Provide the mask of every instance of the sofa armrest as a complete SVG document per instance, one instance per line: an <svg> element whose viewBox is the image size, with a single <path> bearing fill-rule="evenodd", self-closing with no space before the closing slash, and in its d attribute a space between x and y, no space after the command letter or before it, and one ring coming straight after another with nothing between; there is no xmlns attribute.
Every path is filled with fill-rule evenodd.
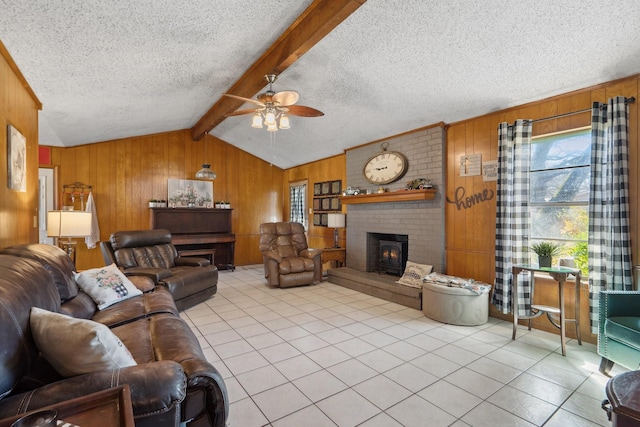
<svg viewBox="0 0 640 427"><path fill-rule="evenodd" d="M229 401L227 389L221 374L209 363L202 359L195 358L182 361L182 366L186 374L189 393L199 389L203 391L206 401L206 406L209 419L212 420L211 425L218 427L225 427L229 412ZM192 418L194 414L182 413L183 421L187 421Z"/></svg>
<svg viewBox="0 0 640 427"><path fill-rule="evenodd" d="M162 280L172 275L171 270L166 268L144 267L134 267L123 270L126 276L143 276L150 277L156 284Z"/></svg>
<svg viewBox="0 0 640 427"><path fill-rule="evenodd" d="M203 267L207 266L211 264L209 260L205 258L195 257L182 257L178 256L180 257L175 258L174 263L177 266L184 266Z"/></svg>
<svg viewBox="0 0 640 427"><path fill-rule="evenodd" d="M130 388L134 417L143 417L175 411L186 395L186 378L183 369L176 361L159 361L115 370L106 370L73 377L45 385L29 392L5 398L0 401L0 418L11 417L39 408L124 384L129 384Z"/></svg>

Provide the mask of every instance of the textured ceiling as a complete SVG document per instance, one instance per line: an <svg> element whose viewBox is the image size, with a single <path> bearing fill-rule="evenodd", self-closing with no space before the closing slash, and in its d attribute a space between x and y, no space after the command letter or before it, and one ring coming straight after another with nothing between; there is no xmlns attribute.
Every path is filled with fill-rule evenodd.
<svg viewBox="0 0 640 427"><path fill-rule="evenodd" d="M291 129L272 133L250 127L251 116L228 117L210 133L283 169L341 153L344 149L442 121L449 123L640 72L640 4L635 0L609 2L580 0L484 1L369 0L278 77L273 90L297 90L301 95L298 103L322 110L326 116L315 118L291 117ZM68 146L192 127L303 11L312 1L199 0L59 1L0 0L0 37L42 103L40 144Z"/></svg>

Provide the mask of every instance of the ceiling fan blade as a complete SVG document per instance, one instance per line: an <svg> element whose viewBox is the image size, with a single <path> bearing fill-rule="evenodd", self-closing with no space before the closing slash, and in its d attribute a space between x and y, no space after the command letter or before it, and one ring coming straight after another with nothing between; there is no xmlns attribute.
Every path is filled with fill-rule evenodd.
<svg viewBox="0 0 640 427"><path fill-rule="evenodd" d="M252 99L234 95L225 93L224 93L221 95L225 96L251 103L264 107L265 106L264 103L261 102L257 100Z"/></svg>
<svg viewBox="0 0 640 427"><path fill-rule="evenodd" d="M294 91L282 91L277 93L272 96L272 101L282 106L289 106L294 104L298 101L299 97L298 92Z"/></svg>
<svg viewBox="0 0 640 427"><path fill-rule="evenodd" d="M226 114L226 117L243 115L250 114L254 114L260 109L241 109L243 110L238 110L234 112Z"/></svg>
<svg viewBox="0 0 640 427"><path fill-rule="evenodd" d="M304 106L299 106L293 105L291 106L287 106L288 110L287 114L295 116L308 117L316 117L323 116L324 113L316 109L310 107Z"/></svg>

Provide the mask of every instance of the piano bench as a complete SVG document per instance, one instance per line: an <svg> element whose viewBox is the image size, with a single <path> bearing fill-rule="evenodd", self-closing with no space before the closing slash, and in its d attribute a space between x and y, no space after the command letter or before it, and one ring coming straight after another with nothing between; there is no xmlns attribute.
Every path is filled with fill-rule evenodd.
<svg viewBox="0 0 640 427"><path fill-rule="evenodd" d="M204 249L182 250L178 251L178 255L182 257L201 257L203 256L209 259L211 265L215 265L214 260L216 249L208 248L210 249Z"/></svg>

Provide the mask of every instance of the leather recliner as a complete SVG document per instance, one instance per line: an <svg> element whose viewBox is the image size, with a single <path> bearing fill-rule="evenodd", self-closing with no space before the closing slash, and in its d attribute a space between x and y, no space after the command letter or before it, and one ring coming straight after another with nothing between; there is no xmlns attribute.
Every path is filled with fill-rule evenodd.
<svg viewBox="0 0 640 427"><path fill-rule="evenodd" d="M265 277L271 286L287 287L312 284L322 280L322 271L321 250L308 248L304 228L301 223L281 222L260 224L260 249L263 255Z"/></svg>
<svg viewBox="0 0 640 427"><path fill-rule="evenodd" d="M175 247L171 242L171 233L166 229L118 231L112 234L108 241L99 242L105 265L114 263L128 276L146 276L152 278L155 283L167 287L171 293L179 310L185 309L206 300L217 292L218 270L208 259L192 257L180 257Z"/></svg>

